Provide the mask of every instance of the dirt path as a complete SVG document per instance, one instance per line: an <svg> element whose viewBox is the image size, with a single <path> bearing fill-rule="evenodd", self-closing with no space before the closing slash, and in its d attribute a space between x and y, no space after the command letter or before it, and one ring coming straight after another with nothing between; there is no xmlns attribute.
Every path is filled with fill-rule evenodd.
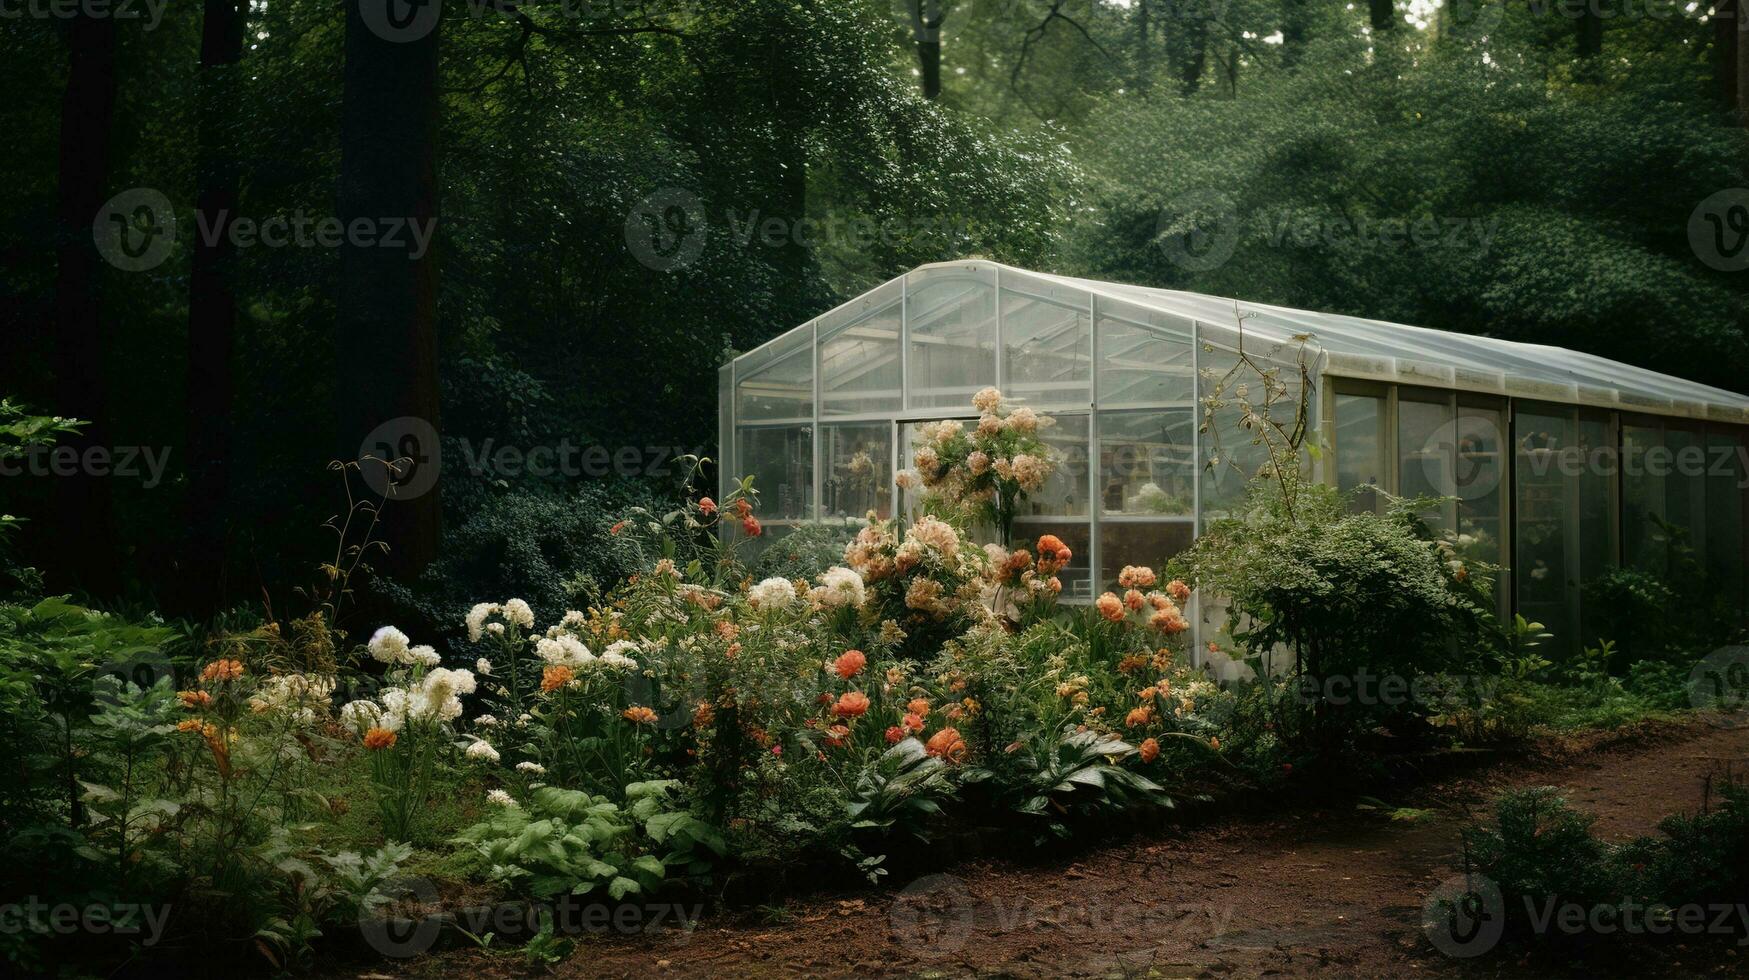
<svg viewBox="0 0 1749 980"><path fill-rule="evenodd" d="M896 891L819 896L793 901L776 925L751 916L706 918L690 936L639 936L589 940L554 972L566 977L651 976L921 975L1239 977L1265 976L1546 976L1560 969L1498 953L1473 962L1448 959L1423 937L1420 922L1425 899L1458 866L1457 828L1506 786L1559 784L1574 803L1599 816L1599 832L1615 838L1650 832L1663 815L1697 807L1708 772L1749 770L1749 728L1721 729L1690 721L1545 759L1510 763L1426 787L1403 801L1435 813L1413 822L1396 822L1374 811L1328 808L1179 829L1053 862L975 861L919 879ZM1694 950L1672 942L1635 952L1636 963L1611 963L1638 976L1749 975L1749 952L1714 943ZM409 973L448 976L500 974L511 966L502 958L460 951L409 965ZM1573 976L1595 975L1595 968L1572 967Z"/></svg>

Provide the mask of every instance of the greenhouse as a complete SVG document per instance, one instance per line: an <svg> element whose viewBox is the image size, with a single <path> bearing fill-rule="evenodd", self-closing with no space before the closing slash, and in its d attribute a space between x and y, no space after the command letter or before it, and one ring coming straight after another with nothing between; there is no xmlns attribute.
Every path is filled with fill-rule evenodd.
<svg viewBox="0 0 1749 980"><path fill-rule="evenodd" d="M975 421L972 396L987 385L1055 422L1043 432L1061 465L1016 517L1016 540L1052 532L1074 549L1074 562L1063 574L1064 598L1086 601L1109 587L1124 564L1158 564L1188 546L1204 525L1229 513L1267 452L1241 426L1241 411L1206 410L1210 403L1244 398L1239 359L1274 367L1289 390L1276 412L1297 410L1301 377L1317 451L1306 460L1314 478L1354 492L1354 507L1382 506L1379 493L1448 498L1426 517L1464 554L1500 565L1499 611L1542 622L1566 649L1590 639L1601 598L1587 602L1588 585L1613 568L1644 568L1674 583L1705 582L1709 600L1744 607L1749 397L1574 351L1195 294L1046 275L981 260L925 265L739 356L720 370L721 474L754 476L761 518L773 540L805 522L855 523L916 508L895 483L920 425L941 418Z"/></svg>

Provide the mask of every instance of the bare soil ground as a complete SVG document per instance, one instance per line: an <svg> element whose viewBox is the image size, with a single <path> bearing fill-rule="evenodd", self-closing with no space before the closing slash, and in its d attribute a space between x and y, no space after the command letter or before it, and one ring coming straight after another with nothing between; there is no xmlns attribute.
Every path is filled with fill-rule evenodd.
<svg viewBox="0 0 1749 980"><path fill-rule="evenodd" d="M1459 828L1503 788L1536 785L1561 785L1573 803L1597 816L1599 833L1617 839L1653 832L1662 816L1698 808L1708 774L1749 771L1749 728L1719 728L1694 720L1589 737L1422 787L1391 800L1433 812L1408 822L1347 803L1322 803L1262 816L1204 817L1201 826L1176 826L1051 859L968 861L885 891L825 891L790 901L782 911L708 913L694 932L584 939L570 958L550 971L561 977L922 976L1388 977L1749 976L1749 949L1726 939L1620 941L1576 961L1537 947L1508 947L1469 961L1448 958L1427 940L1420 924L1428 894L1459 870ZM549 973L519 959L473 950L454 950L405 963L397 972L408 976L449 977Z"/></svg>

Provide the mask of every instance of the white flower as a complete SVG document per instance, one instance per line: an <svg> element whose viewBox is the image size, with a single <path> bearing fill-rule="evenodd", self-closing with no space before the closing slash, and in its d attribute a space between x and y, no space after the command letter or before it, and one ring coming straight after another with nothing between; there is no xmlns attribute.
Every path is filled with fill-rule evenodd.
<svg viewBox="0 0 1749 980"><path fill-rule="evenodd" d="M480 714L474 721L475 725L483 727L493 727L497 725L498 721L493 714Z"/></svg>
<svg viewBox="0 0 1749 980"><path fill-rule="evenodd" d="M973 406L981 413L994 413L1002 402L1002 394L996 387L985 387L977 392L973 397Z"/></svg>
<svg viewBox="0 0 1749 980"><path fill-rule="evenodd" d="M367 644L367 648L372 657L386 664L402 664L410 662L406 659L410 652L408 636L394 626L385 626L378 629Z"/></svg>
<svg viewBox="0 0 1749 980"><path fill-rule="evenodd" d="M588 665L596 659L588 647L575 637L568 634L561 634L555 638L543 638L537 641L536 646L537 655L549 664L569 666L574 668Z"/></svg>
<svg viewBox="0 0 1749 980"><path fill-rule="evenodd" d="M336 683L334 678L326 676L312 676L297 673L271 676L259 687L248 703L255 713L288 712L295 723L309 724L315 721L318 709L325 709Z"/></svg>
<svg viewBox="0 0 1749 980"><path fill-rule="evenodd" d="M486 798L490 803L507 808L517 808L518 804L505 790L499 789L492 789L486 794Z"/></svg>
<svg viewBox="0 0 1749 980"><path fill-rule="evenodd" d="M545 767L535 762L529 761L524 761L516 764L515 769L519 771L535 775L544 775L547 771Z"/></svg>
<svg viewBox="0 0 1749 980"><path fill-rule="evenodd" d="M381 722L384 712L382 706L371 700L355 700L344 705L340 711L340 722L347 730L360 737L371 728L384 727Z"/></svg>
<svg viewBox="0 0 1749 980"><path fill-rule="evenodd" d="M381 696L382 711L378 714L374 726L396 733L404 726L409 710L409 692L401 688L392 688L383 692Z"/></svg>
<svg viewBox="0 0 1749 980"><path fill-rule="evenodd" d="M465 757L479 759L494 763L500 761L500 755L490 744L482 740L476 740L468 745L464 752Z"/></svg>
<svg viewBox="0 0 1749 980"><path fill-rule="evenodd" d="M492 676L492 665L488 658L482 657L477 659L476 664L475 671L478 675L485 676Z"/></svg>
<svg viewBox="0 0 1749 980"><path fill-rule="evenodd" d="M619 640L609 645L600 657L599 662L606 666L621 670L634 669L638 666L636 661L629 656L627 652L634 652L638 650L637 644L627 640Z"/></svg>
<svg viewBox="0 0 1749 980"><path fill-rule="evenodd" d="M749 590L749 600L756 609L765 610L781 610L787 608L795 602L797 597L793 581L775 575L760 582Z"/></svg>
<svg viewBox="0 0 1749 980"><path fill-rule="evenodd" d="M479 603L472 607L466 617L469 638L470 642L478 642L481 638L485 622L487 618L501 611L501 607L494 603Z"/></svg>
<svg viewBox="0 0 1749 980"><path fill-rule="evenodd" d="M517 598L511 598L504 603L503 612L505 619L512 624L527 629L532 629L534 625L534 615L532 609L524 600Z"/></svg>
<svg viewBox="0 0 1749 980"><path fill-rule="evenodd" d="M410 649L407 654L408 662L427 667L437 667L441 662L441 658L434 648L428 645L420 645Z"/></svg>
<svg viewBox="0 0 1749 980"><path fill-rule="evenodd" d="M833 607L860 607L863 603L866 595L865 586L861 576L854 570L841 566L835 566L818 576L823 589L821 595L822 604Z"/></svg>
<svg viewBox="0 0 1749 980"><path fill-rule="evenodd" d="M485 630L495 636L501 636L505 631L505 624L501 622L493 622L486 625Z"/></svg>

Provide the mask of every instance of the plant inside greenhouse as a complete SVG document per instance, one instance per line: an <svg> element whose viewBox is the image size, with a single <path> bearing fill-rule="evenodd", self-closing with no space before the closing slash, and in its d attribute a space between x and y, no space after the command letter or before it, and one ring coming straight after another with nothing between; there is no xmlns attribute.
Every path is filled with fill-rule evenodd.
<svg viewBox="0 0 1749 980"><path fill-rule="evenodd" d="M0 976L57 978L615 976L1722 976L1739 974L1749 935L1749 453L1749 74L1736 2L1658 9L1468 3L1229 6L1144 0L778 0L553 4L420 0L97 2L0 4L0 38L14 70L0 237L0 702Z"/></svg>

